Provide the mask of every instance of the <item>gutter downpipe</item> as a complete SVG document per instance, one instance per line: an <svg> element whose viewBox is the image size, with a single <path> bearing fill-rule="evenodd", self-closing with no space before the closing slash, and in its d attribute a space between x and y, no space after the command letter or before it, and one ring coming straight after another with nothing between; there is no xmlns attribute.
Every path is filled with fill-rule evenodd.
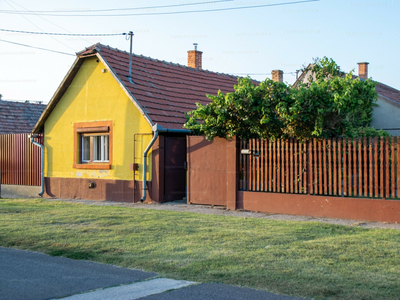
<svg viewBox="0 0 400 300"><path fill-rule="evenodd" d="M41 191L38 195L42 197L44 193L44 145L42 145L32 140L38 136L35 134L31 134L27 137L30 138L30 142L37 146L41 148Z"/></svg>
<svg viewBox="0 0 400 300"><path fill-rule="evenodd" d="M146 200L147 195L146 190L147 192L146 172L147 174L147 156L150 149L158 138L159 132L182 133L188 134L193 132L192 131L187 129L166 129L156 123L152 128L153 133L154 131L154 136L145 150L143 154L143 189L142 187L143 192L142 197L140 201L142 202Z"/></svg>

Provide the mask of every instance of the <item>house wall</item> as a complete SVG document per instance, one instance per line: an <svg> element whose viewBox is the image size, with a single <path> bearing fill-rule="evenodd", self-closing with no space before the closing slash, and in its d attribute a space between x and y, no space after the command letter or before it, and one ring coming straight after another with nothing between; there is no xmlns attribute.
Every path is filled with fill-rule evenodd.
<svg viewBox="0 0 400 300"><path fill-rule="evenodd" d="M136 181L141 179L143 167L141 158L144 150L152 138L150 125L146 121L132 102L103 64L96 57L86 58L70 85L46 121L44 126L45 138L44 142L45 148L45 177L50 178L102 179L107 180L133 180L133 172L130 167L136 157L135 162L139 163L139 171L135 172ZM74 150L74 123L85 122L97 122L100 121L112 121L113 130L112 155L112 165L110 170L77 169L73 167L75 157ZM151 181L152 158L150 150L147 178ZM147 133L147 135L136 135L134 144L134 135L138 133Z"/></svg>
<svg viewBox="0 0 400 300"><path fill-rule="evenodd" d="M379 96L378 100L377 102L378 106L373 108L373 112L371 126L377 129L383 129L390 133L393 136L400 136L400 104L397 103Z"/></svg>

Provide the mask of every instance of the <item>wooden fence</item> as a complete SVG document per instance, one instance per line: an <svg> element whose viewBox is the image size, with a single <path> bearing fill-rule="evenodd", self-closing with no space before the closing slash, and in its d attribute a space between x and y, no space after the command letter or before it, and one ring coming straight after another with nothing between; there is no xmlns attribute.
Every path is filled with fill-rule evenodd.
<svg viewBox="0 0 400 300"><path fill-rule="evenodd" d="M300 142L294 139L280 140L273 142L266 140L240 141L240 178L239 189L243 191L250 191L337 196L392 199L400 198L400 137L385 137L383 138L361 138L353 139L349 138L315 139L305 142Z"/></svg>
<svg viewBox="0 0 400 300"><path fill-rule="evenodd" d="M41 149L31 143L28 137L28 133L24 134L4 134L0 135L0 160L1 184L22 185L28 185L37 186L41 185L41 170L40 172L41 164ZM33 139L38 143L43 144L43 135L38 136L40 137Z"/></svg>

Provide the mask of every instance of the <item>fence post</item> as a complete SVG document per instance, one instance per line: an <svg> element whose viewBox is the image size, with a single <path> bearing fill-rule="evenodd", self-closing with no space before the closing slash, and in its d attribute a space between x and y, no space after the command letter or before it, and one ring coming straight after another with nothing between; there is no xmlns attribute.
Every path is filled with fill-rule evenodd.
<svg viewBox="0 0 400 300"><path fill-rule="evenodd" d="M311 177L312 171L311 164L312 148L311 144L312 146L311 140L307 140L306 143L307 167L306 165L307 177L307 194L310 195L311 189Z"/></svg>
<svg viewBox="0 0 400 300"><path fill-rule="evenodd" d="M237 196L239 179L239 140L237 137L233 137L231 140L227 141L227 193L226 191L227 200L226 198L227 209L234 210L236 209Z"/></svg>

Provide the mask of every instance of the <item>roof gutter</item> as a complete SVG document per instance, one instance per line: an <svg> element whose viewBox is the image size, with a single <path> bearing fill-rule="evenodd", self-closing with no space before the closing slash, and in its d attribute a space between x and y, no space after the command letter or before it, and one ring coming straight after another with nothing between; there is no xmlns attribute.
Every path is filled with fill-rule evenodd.
<svg viewBox="0 0 400 300"><path fill-rule="evenodd" d="M34 141L33 139L37 137L39 135L35 134L31 134L27 137L30 138L30 142L37 146L41 148L41 191L38 195L42 197L44 193L44 145L42 145Z"/></svg>
<svg viewBox="0 0 400 300"><path fill-rule="evenodd" d="M187 129L169 129L163 128L157 123L151 128L154 133L153 137L143 154L143 189L142 187L143 192L142 197L140 201L142 202L146 200L147 194L147 184L146 180L147 176L146 177L147 169L147 156L149 151L157 139L160 132L181 133L185 134L189 134L193 132L192 131Z"/></svg>

